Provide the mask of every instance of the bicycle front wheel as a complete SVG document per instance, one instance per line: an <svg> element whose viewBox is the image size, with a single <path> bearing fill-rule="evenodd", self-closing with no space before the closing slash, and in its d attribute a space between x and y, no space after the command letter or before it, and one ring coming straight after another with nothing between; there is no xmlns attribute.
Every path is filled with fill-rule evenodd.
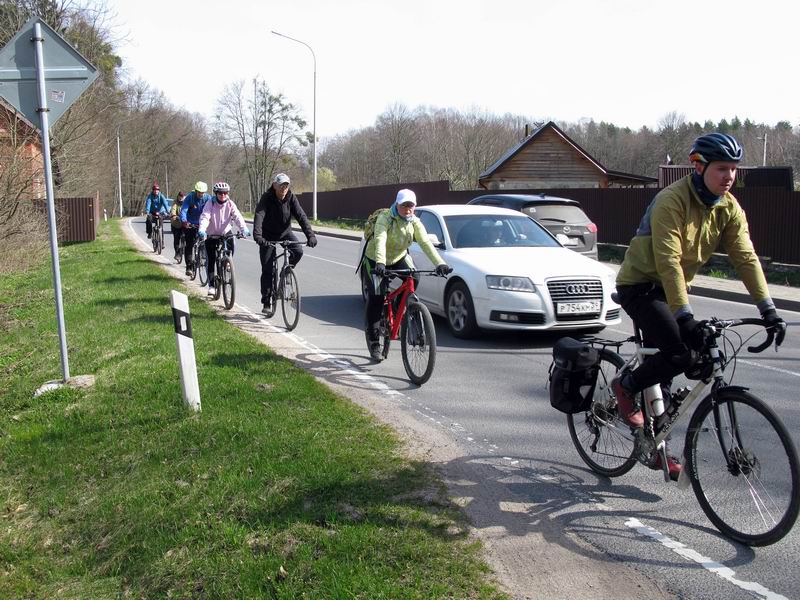
<svg viewBox="0 0 800 600"><path fill-rule="evenodd" d="M288 331L292 331L297 325L299 319L301 298L300 294L299 285L295 273L291 267L286 267L281 276L281 305L283 318Z"/></svg>
<svg viewBox="0 0 800 600"><path fill-rule="evenodd" d="M436 355L436 337L433 322L428 308L419 302L409 301L401 327L401 352L404 366L410 380L417 385L422 385L430 379L435 365Z"/></svg>
<svg viewBox="0 0 800 600"><path fill-rule="evenodd" d="M198 252L198 259L195 263L195 266L198 272L200 284L204 286L208 282L207 261L207 256L204 242L197 241L200 246Z"/></svg>
<svg viewBox="0 0 800 600"><path fill-rule="evenodd" d="M686 438L684 453L693 490L705 514L724 535L749 546L761 546L775 543L790 531L797 518L800 501L798 458L794 445L785 427L777 416L764 402L741 388L720 389L715 396L706 397L692 416Z"/></svg>
<svg viewBox="0 0 800 600"><path fill-rule="evenodd" d="M567 415L567 423L571 438L581 458L594 472L609 477L621 476L631 470L637 461L634 455L635 447L635 439L629 426L620 419L617 410L616 399L612 396L610 384L617 372L624 364L624 359L610 350L602 348L597 381L589 411Z"/></svg>
<svg viewBox="0 0 800 600"><path fill-rule="evenodd" d="M221 261L220 270L220 275L224 307L229 310L233 307L235 300L235 285L234 266L230 258L225 258Z"/></svg>
<svg viewBox="0 0 800 600"><path fill-rule="evenodd" d="M199 255L199 251L197 245L194 245L192 252L192 264L190 270L190 280L194 281L196 279L198 272Z"/></svg>

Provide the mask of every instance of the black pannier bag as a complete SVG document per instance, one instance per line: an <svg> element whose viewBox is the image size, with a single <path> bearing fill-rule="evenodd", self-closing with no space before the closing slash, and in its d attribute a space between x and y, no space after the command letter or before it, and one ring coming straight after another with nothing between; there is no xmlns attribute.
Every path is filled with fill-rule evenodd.
<svg viewBox="0 0 800 600"><path fill-rule="evenodd" d="M558 340L553 348L553 362L550 369L550 402L553 407L562 412L569 414L584 412L589 408L596 384L599 365L599 351L588 343L579 341L569 337L565 337Z"/></svg>

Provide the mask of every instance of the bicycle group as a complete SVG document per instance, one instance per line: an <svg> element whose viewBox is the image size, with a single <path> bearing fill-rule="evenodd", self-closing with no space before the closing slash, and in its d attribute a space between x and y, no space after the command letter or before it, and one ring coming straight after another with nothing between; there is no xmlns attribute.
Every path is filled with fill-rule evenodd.
<svg viewBox="0 0 800 600"><path fill-rule="evenodd" d="M800 511L800 471L796 449L785 427L765 403L725 378L725 369L735 361L746 340L726 348L733 326L758 324L768 331L767 343L747 349L757 353L773 343L781 345L787 328L770 296L761 265L752 244L744 211L730 192L744 151L731 135L713 133L697 137L688 156L694 172L660 191L647 209L630 244L617 277L615 299L634 322L634 336L622 342L597 338L563 341L555 345L550 392L552 405L567 413L570 435L582 459L595 471L606 476L623 475L638 462L663 472L666 481L689 480L705 513L723 533L750 546L774 543L791 529ZM365 230L366 243L359 267L366 302L364 332L371 359L378 362L386 358L390 341L400 338L405 369L414 383L424 383L432 374L436 350L435 333L429 311L414 295L421 274L445 277L452 271L431 243L422 224L414 214L417 201L413 190L400 190L390 208L372 214ZM260 247L262 312L272 317L278 299L290 299L290 309L283 308L287 327L296 325L300 297L293 269L302 256L301 244L291 230L291 218L297 219L310 247L317 245L315 235L284 174L279 174L259 201L254 220L254 238ZM214 199L205 194L206 185L199 181L180 207L187 275L196 269L195 237L206 242L209 294L213 294L225 277L214 279L216 256L233 254L230 221L248 234L241 215L232 202L226 207L228 184L214 184ZM688 298L688 284L719 246L729 255L761 315L761 319L697 320ZM701 400L689 420L683 464L669 451L670 432L696 400ZM407 250L416 241L436 268L431 272L416 271ZM700 383L673 392L673 377L683 374ZM633 357L627 361L616 352L627 340L637 344ZM764 431L770 431L771 445L763 446ZM402 284L392 291L388 283L398 277ZM710 385L710 392L702 400L699 395Z"/></svg>

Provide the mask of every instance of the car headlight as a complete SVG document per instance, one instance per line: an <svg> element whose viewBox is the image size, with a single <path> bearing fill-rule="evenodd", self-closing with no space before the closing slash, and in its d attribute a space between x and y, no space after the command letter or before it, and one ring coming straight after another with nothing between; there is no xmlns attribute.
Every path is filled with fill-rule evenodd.
<svg viewBox="0 0 800 600"><path fill-rule="evenodd" d="M529 278L525 277L502 276L486 275L486 281L487 287L491 289L495 289L507 291L528 292L532 293L535 292L535 286Z"/></svg>

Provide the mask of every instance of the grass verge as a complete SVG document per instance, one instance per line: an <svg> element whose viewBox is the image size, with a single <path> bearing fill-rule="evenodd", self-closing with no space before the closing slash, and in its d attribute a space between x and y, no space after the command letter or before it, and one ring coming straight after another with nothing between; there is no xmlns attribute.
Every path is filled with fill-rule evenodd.
<svg viewBox="0 0 800 600"><path fill-rule="evenodd" d="M128 246L115 222L102 223L98 241L61 248L61 265L71 373L96 375L96 385L88 390L63 388L33 399L32 392L47 380L61 377L49 263L24 273L0 276L0 584L0 597L115 598L119 597L416 598L501 598L466 529L462 514L446 501L443 490L426 465L406 458L394 433L284 359L223 321L202 300L190 298L203 408L199 416L183 408L168 295L178 283Z"/></svg>

